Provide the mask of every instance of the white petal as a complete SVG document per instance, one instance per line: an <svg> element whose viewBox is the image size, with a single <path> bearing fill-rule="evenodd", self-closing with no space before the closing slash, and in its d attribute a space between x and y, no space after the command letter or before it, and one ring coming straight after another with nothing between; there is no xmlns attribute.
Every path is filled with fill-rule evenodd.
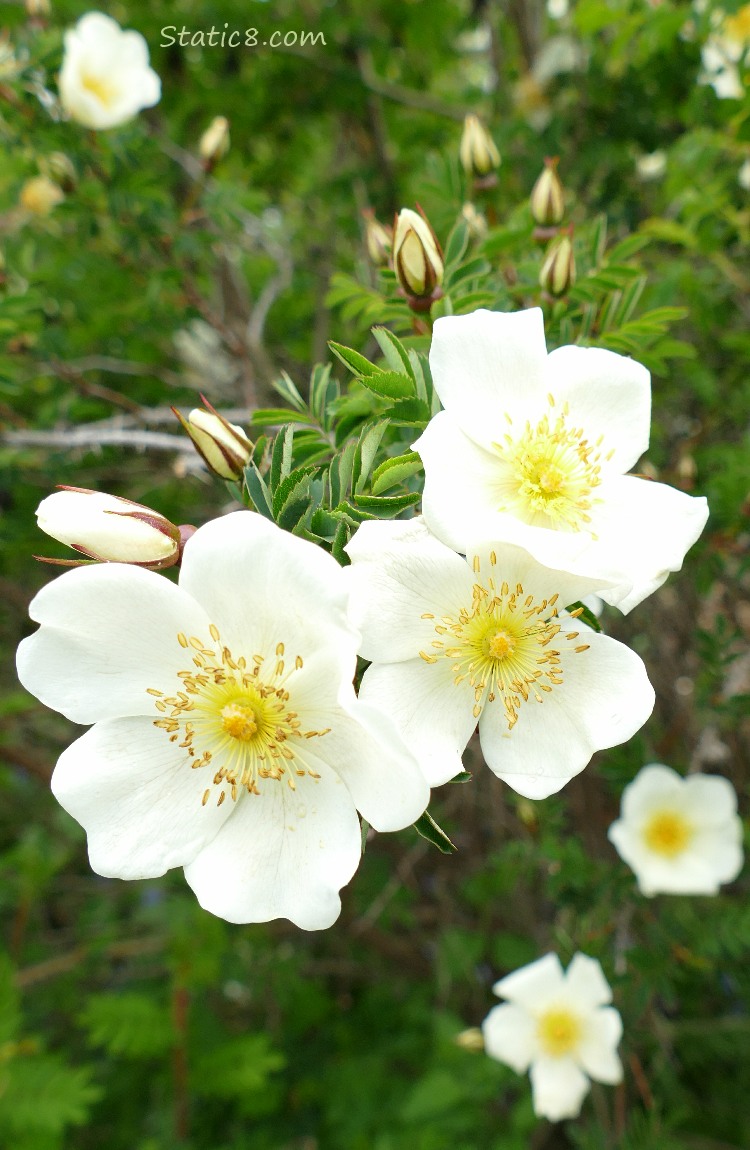
<svg viewBox="0 0 750 1150"><path fill-rule="evenodd" d="M578 1115L583 1101L589 1089L589 1080L571 1058L540 1058L532 1064L530 1074L533 1093L533 1105L536 1114L553 1122Z"/></svg>
<svg viewBox="0 0 750 1150"><path fill-rule="evenodd" d="M427 529L422 518L403 521L363 523L346 548L353 564L344 570L351 589L350 616L353 624L362 634L361 656L365 659L389 663L414 658L436 638L435 623L446 614L455 615L461 606L471 599L472 575L465 561L436 539ZM424 613L431 613L436 618L422 619Z"/></svg>
<svg viewBox="0 0 750 1150"><path fill-rule="evenodd" d="M68 571L42 589L29 607L31 618L43 625L37 633L21 642L17 658L18 675L23 685L46 704L75 722L86 724L102 719L155 713L153 698L146 693L149 687L170 693L179 686L177 672L193 666L176 639L179 632L208 636L208 618L194 600L162 575L128 565L105 564Z"/></svg>
<svg viewBox="0 0 750 1150"><path fill-rule="evenodd" d="M644 366L630 358L607 350L566 346L553 351L548 357L546 367L546 386L560 407L565 400L570 406L569 425L582 428L589 443L594 443L602 436L601 454L605 456L614 449L614 455L606 466L621 474L632 468L648 447L650 426L650 374Z"/></svg>
<svg viewBox="0 0 750 1150"><path fill-rule="evenodd" d="M157 728L146 718L122 718L98 723L70 746L60 758L52 778L52 790L59 802L87 831L91 867L103 876L131 879L161 876L169 869L189 862L209 843L231 812L231 804L218 808L213 794L204 808L201 796L211 785L211 768L192 770L185 752L171 743L163 730Z"/></svg>
<svg viewBox="0 0 750 1150"><path fill-rule="evenodd" d="M612 1007L604 1007L593 1012L587 1022L585 1038L578 1045L575 1056L589 1077L597 1081L609 1084L619 1083L623 1076L622 1064L615 1050L622 1036L622 1020L618 1011Z"/></svg>
<svg viewBox="0 0 750 1150"><path fill-rule="evenodd" d="M377 831L386 832L402 829L418 819L429 804L429 789L415 758L407 751L389 717L353 698L349 713L341 709L326 718L332 729L322 738L311 741L302 753L315 765L322 761L332 767L345 784L357 809Z"/></svg>
<svg viewBox="0 0 750 1150"><path fill-rule="evenodd" d="M564 992L564 975L558 956L552 952L536 961L511 973L493 985L493 992L519 1006L535 1011L551 999Z"/></svg>
<svg viewBox="0 0 750 1150"><path fill-rule="evenodd" d="M565 980L566 994L581 1010L588 1010L608 1004L612 1001L612 993L598 961L579 952L573 958L566 971Z"/></svg>
<svg viewBox="0 0 750 1150"><path fill-rule="evenodd" d="M644 895L667 894L717 894L720 882L734 880L742 865L742 851L737 831L727 838L723 829L713 828L696 837L687 849L670 858L651 850L644 841L640 828L619 819L609 828L608 836L622 859L634 872L639 888Z"/></svg>
<svg viewBox="0 0 750 1150"><path fill-rule="evenodd" d="M430 530L447 545L464 552L467 539L486 538L504 538L503 527L512 516L496 511L501 499L498 483L498 461L495 454L477 445L461 430L452 413L440 412L432 419L423 433L411 447L421 455L425 470L425 478L422 504L425 521Z"/></svg>
<svg viewBox="0 0 750 1150"><path fill-rule="evenodd" d="M695 822L699 821L704 827L735 823L737 812L737 796L733 786L728 780L721 776L696 773L686 777L683 786L683 809Z"/></svg>
<svg viewBox="0 0 750 1150"><path fill-rule="evenodd" d="M623 574L623 584L617 589L602 592L602 599L627 613L665 582L670 573L681 569L685 554L700 536L708 518L708 505L704 498L696 498L663 484L632 476L619 476L603 484L600 493L605 502L592 510L592 526L599 536L598 547Z"/></svg>
<svg viewBox="0 0 750 1150"><path fill-rule="evenodd" d="M582 600L596 589L606 585L602 579L593 579L566 571L553 569L540 563L525 548L509 543L492 543L483 541L469 546L467 559L471 568L479 560L479 579L484 582L489 574L497 584L504 580L511 587L521 584L525 595L531 594L537 602L557 596L556 604L560 612L564 607Z"/></svg>
<svg viewBox="0 0 750 1150"><path fill-rule="evenodd" d="M579 642L589 644L589 650L577 654L562 636L571 626L564 622L563 632L557 637L564 682L543 696L543 705L531 698L520 705L518 721L510 732L499 700L485 706L479 725L483 754L490 768L517 792L529 798L543 798L560 790L569 779L584 769L594 752L626 741L646 722L653 709L655 697L642 660L627 647L608 637L587 631L581 633Z"/></svg>
<svg viewBox="0 0 750 1150"><path fill-rule="evenodd" d="M630 584L623 588L623 558L618 550L600 545L587 530L569 531L527 524L509 512L496 510L505 498L501 490L502 467L497 456L472 442L460 429L448 412L436 415L413 446L420 454L426 469L423 496L423 515L428 528L445 544L465 553L480 539L506 542L523 548L550 569L572 572L589 579L591 590L613 588L623 595L630 590Z"/></svg>
<svg viewBox="0 0 750 1150"><path fill-rule="evenodd" d="M485 1049L488 1055L508 1065L518 1073L524 1073L537 1053L536 1022L526 1010L509 1003L495 1006L484 1021L482 1027Z"/></svg>
<svg viewBox="0 0 750 1150"><path fill-rule="evenodd" d="M649 764L641 769L633 780L624 788L621 801L622 818L630 824L635 824L656 808L664 804L673 805L681 803L683 792L683 778L671 768L662 764Z"/></svg>
<svg viewBox="0 0 750 1150"><path fill-rule="evenodd" d="M467 679L456 687L451 660L443 657L434 664L428 664L420 658L397 664L374 664L364 673L359 699L390 717L406 745L414 755L423 774L430 786L441 785L462 771L461 755L477 723L473 715L474 693Z"/></svg>
<svg viewBox="0 0 750 1150"><path fill-rule="evenodd" d="M742 846L743 834L742 820L736 815L731 821L724 825L707 827L697 834L689 849L691 855L695 855L706 872L717 884L731 882L737 877L742 869L744 859Z"/></svg>
<svg viewBox="0 0 750 1150"><path fill-rule="evenodd" d="M538 307L513 313L492 312L481 309L467 315L440 318L435 322L430 355L430 365L435 389L445 409L449 411L465 433L481 444L489 443L500 432L505 411L512 416L538 398L542 398L546 351L542 310Z"/></svg>
<svg viewBox="0 0 750 1150"><path fill-rule="evenodd" d="M203 908L228 921L236 923L263 922L285 917L306 931L329 927L341 913L339 891L354 875L361 855L360 826L349 792L342 781L331 771L323 767L319 781L308 777L297 779L297 790L292 792L284 782L263 781L260 795L244 794L221 831L185 870L185 876Z"/></svg>
<svg viewBox="0 0 750 1150"><path fill-rule="evenodd" d="M327 672L333 680L353 677L359 638L347 620L348 584L337 562L318 547L283 530L255 512L239 511L207 523L186 542L179 584L200 603L234 654L242 651L249 660L256 652L272 658L279 642L285 643L287 660L293 661L298 654L307 660L314 652L325 653L340 669Z"/></svg>

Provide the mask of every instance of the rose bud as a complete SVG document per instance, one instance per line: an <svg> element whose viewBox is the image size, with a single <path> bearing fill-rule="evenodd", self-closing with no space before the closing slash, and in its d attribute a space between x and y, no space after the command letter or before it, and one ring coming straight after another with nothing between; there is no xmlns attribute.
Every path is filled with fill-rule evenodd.
<svg viewBox="0 0 750 1150"><path fill-rule="evenodd" d="M558 225L563 218L565 209L564 193L563 186L557 173L558 157L544 159L544 169L537 180L531 193L530 203L532 218L539 227L549 227Z"/></svg>
<svg viewBox="0 0 750 1150"><path fill-rule="evenodd" d="M463 132L459 149L459 157L467 175L480 178L488 176L492 172L501 164L501 158L499 152L490 134L480 119L475 114L468 114L465 118Z"/></svg>
<svg viewBox="0 0 750 1150"><path fill-rule="evenodd" d="M428 221L416 212L405 208L396 217L394 229L393 258L394 269L400 285L414 310L427 310L432 300L439 298L444 269L442 250Z"/></svg>
<svg viewBox="0 0 750 1150"><path fill-rule="evenodd" d="M539 277L539 284L552 296L557 297L565 295L575 283L576 271L572 237L570 233L565 233L551 243L544 258Z"/></svg>
<svg viewBox="0 0 750 1150"><path fill-rule="evenodd" d="M36 512L38 525L47 534L93 560L128 563L153 569L162 569L177 563L181 552L179 528L152 509L126 499L86 489L61 486L59 490L42 500ZM76 565L76 561L44 560L61 565Z"/></svg>
<svg viewBox="0 0 750 1150"><path fill-rule="evenodd" d="M198 408L191 411L186 419L178 410L172 409L190 438L209 470L221 478L227 480L236 480L241 477L252 453L253 444L239 427L229 422L213 409L203 397L208 409Z"/></svg>

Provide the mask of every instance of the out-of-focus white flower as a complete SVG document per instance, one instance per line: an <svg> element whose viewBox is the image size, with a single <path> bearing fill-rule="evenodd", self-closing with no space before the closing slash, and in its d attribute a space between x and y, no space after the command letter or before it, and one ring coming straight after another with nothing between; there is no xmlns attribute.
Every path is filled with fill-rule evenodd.
<svg viewBox="0 0 750 1150"><path fill-rule="evenodd" d="M340 913L339 891L355 873L362 849L358 810L379 832L402 828L420 816L430 798L427 786L389 719L356 700L353 685L359 637L347 620L347 579L331 556L251 512L241 511L204 525L186 542L178 585L142 568L116 564L78 568L53 581L34 598L29 613L41 626L17 651L20 681L41 700L75 722L95 725L61 755L51 784L58 801L86 828L91 866L102 875L127 879L154 877L180 865L203 908L232 922L258 922L284 916L307 930L328 927Z"/></svg>
<svg viewBox="0 0 750 1150"><path fill-rule="evenodd" d="M609 827L608 836L622 858L634 870L640 891L649 896L659 893L686 894L717 894L720 884L734 880L743 866L742 824L737 812L736 792L724 777L695 773L684 778L666 765L652 764L643 768L623 792L620 818Z"/></svg>
<svg viewBox="0 0 750 1150"><path fill-rule="evenodd" d="M660 179L666 171L667 163L667 158L666 153L662 150L657 150L652 153L642 154L637 157L635 164L637 176L644 182L654 181Z"/></svg>
<svg viewBox="0 0 750 1150"><path fill-rule="evenodd" d="M107 562L131 563L160 570L176 563L180 552L180 532L178 527L152 509L129 500L86 489L64 487L42 500L36 512L38 526L50 536L92 559Z"/></svg>
<svg viewBox="0 0 750 1150"><path fill-rule="evenodd" d="M393 252L394 269L400 284L407 296L417 300L431 300L442 283L444 271L443 257L438 241L428 221L412 209L403 208L397 215L394 227Z"/></svg>
<svg viewBox="0 0 750 1150"><path fill-rule="evenodd" d="M570 5L568 0L547 0L546 9L550 18L556 20L563 20L568 14Z"/></svg>
<svg viewBox="0 0 750 1150"><path fill-rule="evenodd" d="M186 419L177 409L173 408L175 414L209 469L215 474L226 480L235 480L240 478L251 456L253 445L239 426L228 421L212 408L206 410L201 408L193 409Z"/></svg>
<svg viewBox="0 0 750 1150"><path fill-rule="evenodd" d="M750 190L750 157L744 161L739 170L737 178L739 185L746 190Z"/></svg>
<svg viewBox="0 0 750 1150"><path fill-rule="evenodd" d="M612 994L598 961L578 952L564 973L557 955L550 954L512 973L495 984L493 992L508 1001L493 1008L483 1023L485 1049L490 1056L508 1065L518 1073L530 1072L535 1114L553 1121L576 1116L590 1087L589 1079L608 1084L620 1083L623 1072L617 1049L622 1033L622 1022L619 1012L611 1006Z"/></svg>
<svg viewBox="0 0 750 1150"><path fill-rule="evenodd" d="M719 8L711 15L714 29L701 49L702 70L698 78L699 83L710 85L720 99L742 99L745 91L740 68L750 66L750 4L746 4L732 15L727 15Z"/></svg>
<svg viewBox="0 0 750 1150"><path fill-rule="evenodd" d="M699 537L708 516L706 500L626 473L648 447L650 424L650 378L645 366L608 350L566 346L546 354L542 311L536 308L514 313L478 311L466 315L439 318L434 325L430 362L435 389L445 409L435 416L414 446L426 465L423 511L428 527L449 546L464 553L479 538L518 544L549 567L612 581L601 597L627 612L680 568L686 551Z"/></svg>
<svg viewBox="0 0 750 1150"><path fill-rule="evenodd" d="M136 31L123 31L115 20L99 12L90 12L83 16L74 28L65 33L63 62L59 78L60 103L70 117L86 127L94 129L109 129L130 121L139 111L157 104L161 95L161 84L158 76L149 66L148 46L143 36Z"/></svg>
<svg viewBox="0 0 750 1150"><path fill-rule="evenodd" d="M420 519L397 522L365 522L349 543L352 621L362 634L362 656L372 661L363 678L359 697L391 717L431 785L443 784L462 770L461 754L478 723L483 756L494 773L523 796L538 799L556 792L585 767L595 750L626 741L646 722L653 708L654 694L641 659L624 645L593 631L564 609L601 587L601 583L542 567L519 547L480 543L463 559L433 537Z"/></svg>

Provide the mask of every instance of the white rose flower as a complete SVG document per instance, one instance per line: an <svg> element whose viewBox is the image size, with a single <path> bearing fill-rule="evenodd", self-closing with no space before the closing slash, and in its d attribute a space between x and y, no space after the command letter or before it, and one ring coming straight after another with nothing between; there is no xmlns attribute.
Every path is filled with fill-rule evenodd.
<svg viewBox="0 0 750 1150"><path fill-rule="evenodd" d="M445 410L435 416L414 446L422 457L426 471L423 512L429 528L448 545L464 553L472 539L483 538L516 543L549 567L604 579L612 585L601 596L627 613L682 565L684 554L701 533L709 513L705 499L691 497L668 486L626 474L648 446L650 418L650 379L648 371L636 361L607 350L565 346L547 355L541 308L508 314L480 310L467 315L440 318L435 323L430 362L434 384Z"/></svg>
<svg viewBox="0 0 750 1150"><path fill-rule="evenodd" d="M696 773L684 778L666 765L652 764L643 768L623 792L620 818L609 827L608 836L621 857L634 872L641 892L649 897L658 893L717 895L720 884L734 880L743 868L742 823L737 813L737 799L733 786L723 777Z"/></svg>
<svg viewBox="0 0 750 1150"><path fill-rule="evenodd" d="M512 973L495 984L493 992L509 1001L492 1009L482 1025L485 1047L490 1056L508 1065L518 1073L525 1073L529 1067L535 1114L553 1121L577 1116L589 1087L589 1079L614 1085L622 1080L622 1064L616 1052L622 1033L622 1022L618 1011L611 1006L612 994L598 961L578 952L565 973L556 954L550 954Z"/></svg>
<svg viewBox="0 0 750 1150"><path fill-rule="evenodd" d="M127 122L143 109L157 104L161 95L161 84L158 76L149 66L148 46L143 36L136 31L123 31L115 20L99 12L90 12L83 16L74 28L65 33L63 62L59 78L60 99L64 109L71 118L86 127L94 129L109 129Z"/></svg>
<svg viewBox="0 0 750 1150"><path fill-rule="evenodd" d="M506 544L480 544L465 560L434 538L420 520L363 523L347 547L353 565L346 569L352 586L351 617L363 636L361 655L373 662L364 674L359 697L389 716L416 757L430 785L443 784L462 770L461 755L478 722L482 751L491 770L523 796L538 799L556 792L585 767L595 750L625 742L645 723L654 707L654 694L641 659L624 645L589 629L564 609L602 586L600 582L544 568L522 549Z"/></svg>
<svg viewBox="0 0 750 1150"><path fill-rule="evenodd" d="M42 627L18 648L20 681L44 702L79 724L96 724L60 756L51 784L57 799L87 829L90 863L99 874L126 879L154 877L180 865L203 908L232 922L257 922L285 916L304 929L327 928L340 913L339 891L353 876L362 853L358 809L377 831L397 830L416 820L427 805L429 790L390 722L357 701L352 685L359 637L347 621L347 582L340 566L326 553L246 510L204 525L186 543L179 586L150 571L117 564L79 568L48 584L31 603L30 614Z"/></svg>

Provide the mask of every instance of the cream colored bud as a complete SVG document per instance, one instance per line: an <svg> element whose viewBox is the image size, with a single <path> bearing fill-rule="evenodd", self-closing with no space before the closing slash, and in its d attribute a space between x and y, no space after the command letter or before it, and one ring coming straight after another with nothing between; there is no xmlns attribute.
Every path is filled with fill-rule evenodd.
<svg viewBox="0 0 750 1150"><path fill-rule="evenodd" d="M393 256L394 271L405 294L418 300L432 299L443 280L444 267L441 249L430 224L418 213L405 208L397 216L394 229Z"/></svg>
<svg viewBox="0 0 750 1150"><path fill-rule="evenodd" d="M544 169L537 180L531 193L530 204L532 217L535 223L541 227L550 227L559 224L563 219L565 208L564 189L557 172L558 157L544 159Z"/></svg>
<svg viewBox="0 0 750 1150"><path fill-rule="evenodd" d="M486 176L500 166L501 158L498 150L488 130L477 116L473 114L468 114L465 119L459 151L461 163L468 175L476 177Z"/></svg>
<svg viewBox="0 0 750 1150"><path fill-rule="evenodd" d="M33 214L40 216L47 216L66 198L60 186L45 176L39 176L26 181L21 190L19 200L21 207Z"/></svg>
<svg viewBox="0 0 750 1150"><path fill-rule="evenodd" d="M213 473L226 480L235 480L240 478L251 456L253 445L241 429L235 425L230 423L213 409L207 410L200 408L191 411L186 419L174 408L175 413L207 466Z"/></svg>
<svg viewBox="0 0 750 1150"><path fill-rule="evenodd" d="M481 1029L477 1027L473 1027L465 1030L456 1035L454 1041L457 1046L472 1053L480 1053L484 1051L484 1039Z"/></svg>
<svg viewBox="0 0 750 1150"><path fill-rule="evenodd" d="M50 0L24 0L27 15L33 20L42 20L49 16L51 11Z"/></svg>
<svg viewBox="0 0 750 1150"><path fill-rule="evenodd" d="M367 209L362 212L365 220L365 238L368 255L374 266L379 267L384 266L389 262L393 239L393 231L377 220L372 209Z"/></svg>
<svg viewBox="0 0 750 1150"><path fill-rule="evenodd" d="M488 231L488 225L486 217L470 202L465 202L462 208L461 214L468 226L470 236L475 239L480 240L485 238Z"/></svg>
<svg viewBox="0 0 750 1150"><path fill-rule="evenodd" d="M565 295L575 283L576 274L573 244L571 235L566 233L550 244L542 264L539 277L539 284L551 295L557 297Z"/></svg>
<svg viewBox="0 0 750 1150"><path fill-rule="evenodd" d="M42 501L36 511L38 526L50 536L92 559L108 562L130 563L158 570L172 565L178 560L180 552L180 533L176 526L153 510L135 502L90 490L64 487Z"/></svg>
<svg viewBox="0 0 750 1150"><path fill-rule="evenodd" d="M200 157L208 164L214 165L227 154L230 144L229 122L225 116L216 116L200 138L198 149Z"/></svg>

